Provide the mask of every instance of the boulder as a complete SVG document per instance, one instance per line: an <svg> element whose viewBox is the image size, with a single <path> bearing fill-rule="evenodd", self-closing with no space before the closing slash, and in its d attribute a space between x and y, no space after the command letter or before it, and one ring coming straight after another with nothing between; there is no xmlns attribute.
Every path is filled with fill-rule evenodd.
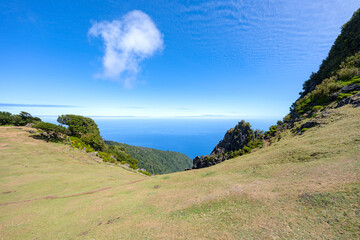
<svg viewBox="0 0 360 240"><path fill-rule="evenodd" d="M358 93L354 95L344 99L339 102L338 103L336 107L334 108L338 108L343 106L347 104L351 104L355 107L360 107L360 93Z"/></svg>
<svg viewBox="0 0 360 240"><path fill-rule="evenodd" d="M355 83L348 85L344 87L341 89L341 93L349 93L355 91L359 91L360 89L360 85L354 84Z"/></svg>
<svg viewBox="0 0 360 240"><path fill-rule="evenodd" d="M300 130L304 128L311 128L316 126L320 124L316 121L312 120L310 121L309 121L301 125Z"/></svg>
<svg viewBox="0 0 360 240"><path fill-rule="evenodd" d="M193 169L196 169L208 167L215 165L228 159L227 158L225 155L211 155L209 156L198 156L193 159Z"/></svg>

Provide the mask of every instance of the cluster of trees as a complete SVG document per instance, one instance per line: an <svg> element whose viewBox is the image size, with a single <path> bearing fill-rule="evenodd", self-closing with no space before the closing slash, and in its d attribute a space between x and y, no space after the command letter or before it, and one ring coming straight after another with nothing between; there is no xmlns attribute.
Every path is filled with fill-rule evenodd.
<svg viewBox="0 0 360 240"><path fill-rule="evenodd" d="M72 146L80 149L84 149L88 152L92 152L97 151L97 156L101 157L104 162L111 162L115 163L118 162L124 164L129 164L130 168L138 169L138 165L139 161L131 156L130 154L126 153L126 149L119 146L107 146L102 138L98 127L94 120L90 118L77 115L67 115L63 115L59 116L57 120L60 124L69 126L66 128L54 124L53 129L57 130L61 134L65 133L69 136Z"/></svg>
<svg viewBox="0 0 360 240"><path fill-rule="evenodd" d="M68 128L63 127L63 126L41 121L42 122L37 122L33 127L44 131L40 134L45 137L48 143L51 139L56 140L61 140L65 139L65 136L70 132L66 129Z"/></svg>
<svg viewBox="0 0 360 240"><path fill-rule="evenodd" d="M138 166L139 160L138 160L134 158L129 154L127 153L125 148L120 146L113 145L109 145L111 146L108 146L107 152L113 155L117 161L123 164L129 164L130 166L130 168L136 169L140 168Z"/></svg>
<svg viewBox="0 0 360 240"><path fill-rule="evenodd" d="M7 125L24 126L30 122L34 128L38 129L40 134L47 142L52 141L62 141L69 142L75 148L84 149L88 152L93 152L97 151L97 156L101 157L106 162L119 162L123 164L129 164L131 168L138 169L138 165L139 161L126 152L124 147L112 145L108 147L105 143L101 136L97 125L93 119L77 115L62 115L58 117L57 121L60 125L41 121L39 117L34 117L30 114L22 111L20 114L14 115L9 112L0 112L0 125Z"/></svg>
<svg viewBox="0 0 360 240"><path fill-rule="evenodd" d="M67 130L69 131L69 136L73 136L78 138L82 140L86 144L98 151L102 151L106 150L106 146L100 134L100 132L94 120L90 118L77 115L60 115L57 120L60 124L68 126Z"/></svg>
<svg viewBox="0 0 360 240"><path fill-rule="evenodd" d="M186 168L192 168L192 161L189 157L184 154L178 152L168 151L163 151L155 149L135 146L130 145L111 141L105 141L109 149L115 148L124 150L134 158L139 160L139 168L142 168L153 174L162 174L180 171L182 171Z"/></svg>
<svg viewBox="0 0 360 240"><path fill-rule="evenodd" d="M26 112L22 111L18 114L12 114L9 112L4 111L0 111L0 125L7 125L24 126L29 123L36 123L41 121L41 119L37 117L34 117L30 114Z"/></svg>

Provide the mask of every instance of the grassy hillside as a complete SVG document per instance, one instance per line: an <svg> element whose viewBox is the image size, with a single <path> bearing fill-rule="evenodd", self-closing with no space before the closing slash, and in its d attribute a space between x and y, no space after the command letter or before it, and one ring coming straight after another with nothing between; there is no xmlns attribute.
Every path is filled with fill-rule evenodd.
<svg viewBox="0 0 360 240"><path fill-rule="evenodd" d="M111 145L117 145L125 148L127 153L128 153L133 157L139 160L138 164L140 168L144 168L149 172L153 174L161 174L175 172L180 171L184 171L185 168L192 168L192 161L189 157L184 154L178 152L168 151L163 151L155 149L150 148L140 147L130 145L111 141L106 141L106 144Z"/></svg>
<svg viewBox="0 0 360 240"><path fill-rule="evenodd" d="M0 127L0 239L275 239L358 239L360 232L360 109L348 105L337 109L329 109L319 125L308 130L301 135L296 135L289 130L282 132L280 140L253 153L232 159L213 167L152 177L144 177L109 164L96 162L87 154L64 145L46 142L31 138L24 128ZM26 202L13 203L11 202L38 199Z"/></svg>

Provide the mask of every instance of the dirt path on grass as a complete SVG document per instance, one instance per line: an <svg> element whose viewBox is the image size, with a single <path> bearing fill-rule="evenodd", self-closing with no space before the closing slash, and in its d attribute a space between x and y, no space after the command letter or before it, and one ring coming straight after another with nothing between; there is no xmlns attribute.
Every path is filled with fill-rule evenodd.
<svg viewBox="0 0 360 240"><path fill-rule="evenodd" d="M79 196L91 194L98 192L107 190L113 188L111 187L107 187L99 189L98 189L91 191L90 191L74 194L62 196L51 196L51 195L39 198L25 200L19 201L9 202L5 203L1 203L0 206L3 206L12 204L30 202L40 200L53 199L66 198ZM147 179L142 179L138 180L123 184L124 185L129 185L134 184L145 180Z"/></svg>

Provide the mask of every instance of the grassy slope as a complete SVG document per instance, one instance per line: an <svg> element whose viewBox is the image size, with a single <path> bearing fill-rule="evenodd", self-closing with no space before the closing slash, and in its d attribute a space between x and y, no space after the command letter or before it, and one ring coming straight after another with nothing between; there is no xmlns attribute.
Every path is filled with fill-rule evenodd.
<svg viewBox="0 0 360 240"><path fill-rule="evenodd" d="M189 157L184 154L178 152L170 151L163 151L151 148L142 147L134 146L122 143L119 143L111 141L106 141L106 144L115 145L121 146L125 148L127 153L131 155L134 158L139 160L139 164L138 164L140 168L145 168L149 172L153 174L159 174L175 172L180 171L184 171L185 168L192 168L192 161Z"/></svg>
<svg viewBox="0 0 360 240"><path fill-rule="evenodd" d="M326 124L307 130L303 135L293 136L287 131L280 141L250 154L226 161L218 165L208 168L145 178L142 182L126 184L144 177L118 167L94 162L85 154L62 145L42 142L28 137L29 134L20 129L10 128L0 128L0 203L30 199L50 195L62 196L111 186L111 189L87 195L66 198L42 200L0 206L0 239L156 239L305 239L357 239L360 234L360 202L360 109L346 106L335 110L323 120Z"/></svg>

